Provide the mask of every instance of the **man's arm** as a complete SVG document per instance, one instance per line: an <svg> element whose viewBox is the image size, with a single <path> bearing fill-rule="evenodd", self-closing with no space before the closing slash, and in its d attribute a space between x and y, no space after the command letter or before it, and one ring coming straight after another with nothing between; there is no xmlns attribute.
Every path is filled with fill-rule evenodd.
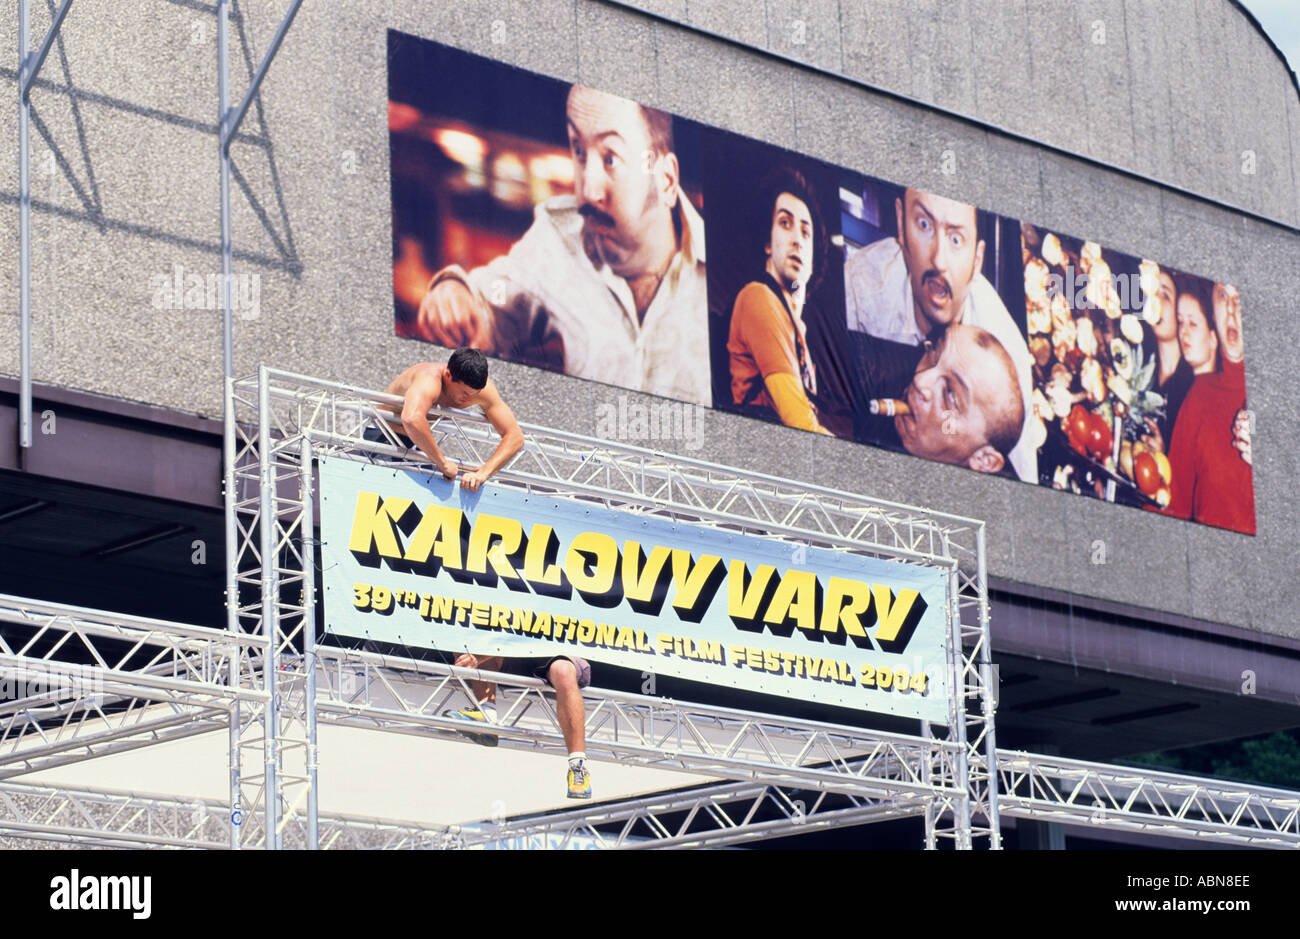
<svg viewBox="0 0 1300 939"><path fill-rule="evenodd" d="M441 269L432 279L417 316L417 332L425 339L450 347L469 346L500 355L514 356L517 344L529 342L537 318L543 313L541 297L565 290L563 280L572 270L574 253L565 242L544 202L536 207L534 225L504 254L469 272L454 264ZM575 205L569 211L577 219Z"/></svg>
<svg viewBox="0 0 1300 939"><path fill-rule="evenodd" d="M737 333L750 350L776 412L785 425L825 434L830 433L820 425L813 407L807 396L798 373L797 352L786 329L788 319L775 296L764 284L752 283L745 286L737 296L733 309L733 319Z"/></svg>
<svg viewBox="0 0 1300 939"><path fill-rule="evenodd" d="M491 312L483 297L473 290L465 273L454 264L435 275L420 306L417 318L417 330L424 339L454 348L463 346L491 349Z"/></svg>
<svg viewBox="0 0 1300 939"><path fill-rule="evenodd" d="M524 436L511 410L500 395L490 379L479 397L478 403L482 407L485 417L498 433L501 439L491 457L474 471L465 473L462 477L462 488L476 492L481 485L517 454L524 446Z"/></svg>
<svg viewBox="0 0 1300 939"><path fill-rule="evenodd" d="M441 380L436 374L422 373L415 377L405 393L401 421L406 433L431 460L447 479L454 479L459 471L459 467L443 455L432 434L427 415L429 409L441 394Z"/></svg>

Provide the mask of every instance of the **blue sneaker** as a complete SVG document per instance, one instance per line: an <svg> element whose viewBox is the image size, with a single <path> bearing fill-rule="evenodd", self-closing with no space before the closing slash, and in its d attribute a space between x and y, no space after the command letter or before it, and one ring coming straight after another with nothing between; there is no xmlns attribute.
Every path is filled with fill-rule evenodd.
<svg viewBox="0 0 1300 939"><path fill-rule="evenodd" d="M567 774L567 797L574 799L591 799L591 783L590 774L585 765L585 760L576 760L569 763Z"/></svg>
<svg viewBox="0 0 1300 939"><path fill-rule="evenodd" d="M487 717L481 708L466 708L458 710L448 710L443 712L443 717L466 721L488 723ZM464 736L476 743L488 747L496 747L498 743L498 736L490 734L479 734L463 732Z"/></svg>

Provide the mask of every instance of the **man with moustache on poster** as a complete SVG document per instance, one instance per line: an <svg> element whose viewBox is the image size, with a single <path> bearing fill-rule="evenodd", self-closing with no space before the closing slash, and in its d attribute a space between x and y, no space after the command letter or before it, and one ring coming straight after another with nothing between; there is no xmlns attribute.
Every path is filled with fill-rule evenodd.
<svg viewBox="0 0 1300 939"><path fill-rule="evenodd" d="M820 220L816 215L815 202L806 179L795 170L783 166L771 174L760 187L767 238L764 247L766 258L762 277L747 284L738 294L733 305L728 342L732 395L735 405L752 408L765 417L777 416L785 425L828 435L811 400L817 395L817 376L808 341L804 310L815 268L823 250Z"/></svg>
<svg viewBox="0 0 1300 939"><path fill-rule="evenodd" d="M568 374L707 406L712 404L703 220L680 187L680 168L674 148L672 116L633 101L574 84L566 100L566 123L574 174L574 194L555 196L537 205L533 224L506 254L469 273L454 264L435 274L419 310L415 331L423 338L451 347L467 345L513 360L538 363L538 349L562 349L562 369Z"/></svg>
<svg viewBox="0 0 1300 939"><path fill-rule="evenodd" d="M978 236L976 207L915 189L906 189L903 198L895 200L898 237L881 239L853 253L844 264L848 329L896 343L917 347L949 324L975 326L992 334L1012 361L1021 391L1023 413L1031 413L1032 373L1033 362L1024 337L991 284L981 273L986 245ZM1018 479L1038 483L1037 454L1024 429L1007 457Z"/></svg>

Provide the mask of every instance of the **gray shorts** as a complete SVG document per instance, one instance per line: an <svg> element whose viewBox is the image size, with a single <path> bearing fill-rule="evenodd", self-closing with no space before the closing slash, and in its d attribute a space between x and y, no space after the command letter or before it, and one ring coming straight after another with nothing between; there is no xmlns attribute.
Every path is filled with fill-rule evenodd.
<svg viewBox="0 0 1300 939"><path fill-rule="evenodd" d="M505 658L502 670L509 674L523 674L543 680L550 684L548 674L550 665L556 660L563 659L570 661L577 669L577 683L579 688L589 687L591 678L591 668L588 661L580 657L565 655L557 655L549 657Z"/></svg>
<svg viewBox="0 0 1300 939"><path fill-rule="evenodd" d="M389 442L379 427L371 426L366 426L363 432L363 439L370 442L383 443ZM416 446L412 440L404 434L394 431L395 435L407 448L414 449Z"/></svg>

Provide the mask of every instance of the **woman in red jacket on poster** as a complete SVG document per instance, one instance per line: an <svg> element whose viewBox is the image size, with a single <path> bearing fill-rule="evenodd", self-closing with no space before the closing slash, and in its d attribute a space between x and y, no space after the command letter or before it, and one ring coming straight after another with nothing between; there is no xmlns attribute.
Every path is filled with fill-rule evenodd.
<svg viewBox="0 0 1300 939"><path fill-rule="evenodd" d="M1233 287L1217 284L1212 292L1207 281L1181 274L1176 276L1178 336L1183 356L1192 367L1195 376L1176 420L1169 456L1172 471L1171 498L1166 514L1252 535L1256 532L1252 468L1249 462L1249 438L1241 415L1245 408L1244 347L1239 297Z"/></svg>

